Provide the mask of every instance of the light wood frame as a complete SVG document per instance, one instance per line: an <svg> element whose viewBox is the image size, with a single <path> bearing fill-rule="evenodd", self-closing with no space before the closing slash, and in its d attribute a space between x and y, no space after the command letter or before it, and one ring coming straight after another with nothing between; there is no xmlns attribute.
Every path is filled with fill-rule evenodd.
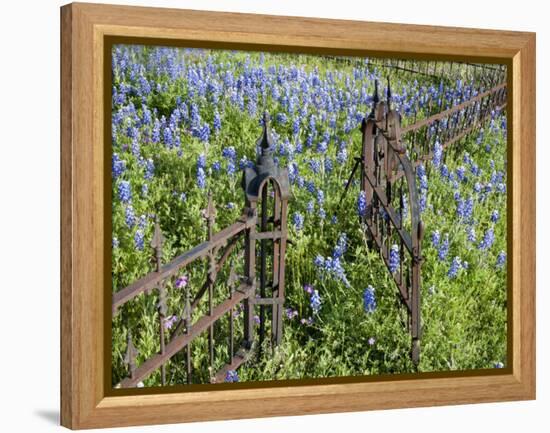
<svg viewBox="0 0 550 433"><path fill-rule="evenodd" d="M531 33L334 20L103 5L77 3L61 7L61 398L61 424L72 429L100 427L336 412L437 405L535 399L535 34ZM499 374L484 373L441 376L425 374L393 380L383 377L361 382L213 390L118 396L109 395L105 379L104 344L106 308L103 276L106 272L103 253L110 244L110 233L106 237L104 211L111 206L105 202L103 81L104 77L104 42L107 35L255 46L258 51L268 47L282 50L385 55L395 57L438 58L507 63L509 76L508 111L509 126L508 221L509 367Z"/></svg>

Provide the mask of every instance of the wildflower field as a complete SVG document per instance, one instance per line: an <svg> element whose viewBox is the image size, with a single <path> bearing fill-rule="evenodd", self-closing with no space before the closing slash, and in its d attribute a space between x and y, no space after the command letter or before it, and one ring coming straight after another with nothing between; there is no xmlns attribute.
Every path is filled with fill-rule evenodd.
<svg viewBox="0 0 550 433"><path fill-rule="evenodd" d="M150 245L157 219L164 235L163 261L168 261L206 240L206 226L202 213L211 191L217 211L215 231L230 225L241 215L244 203L242 169L255 161L263 111L270 113L277 165L288 167L291 186L288 219L290 243L286 255L286 294L282 344L273 349L266 340L264 353L227 376L226 381L252 381L494 368L505 366L507 341L506 204L506 112L494 112L485 126L449 148L433 147L433 159L416 170L421 199L421 216L424 226L421 303L423 333L420 365L415 369L409 356L410 338L406 328L406 314L397 299L397 289L378 253L369 248L359 217L365 206L357 181L352 184L341 207L337 207L356 158L361 153L361 121L371 110L375 79L385 82L387 72L368 65L367 60L304 55L118 45L112 51L112 273L114 293L155 269ZM112 380L114 385L129 373L124 363L128 328L132 330L139 363L158 351L158 313L154 296L139 296L112 321ZM425 115L423 108L429 96L455 106L465 87L471 93L476 84L460 78L444 88L429 78L396 72L391 75L393 102L406 124ZM168 332L182 315L184 286L196 292L204 281L205 265L187 267L167 289L168 317L164 326ZM209 382L206 336L192 345L195 383ZM184 364L177 355L171 361L168 384L184 384ZM216 349L216 364L222 366L227 360L227 348ZM144 380L144 387L161 385L158 371ZM223 276L215 289L226 294ZM216 343L224 338L223 326L216 332Z"/></svg>

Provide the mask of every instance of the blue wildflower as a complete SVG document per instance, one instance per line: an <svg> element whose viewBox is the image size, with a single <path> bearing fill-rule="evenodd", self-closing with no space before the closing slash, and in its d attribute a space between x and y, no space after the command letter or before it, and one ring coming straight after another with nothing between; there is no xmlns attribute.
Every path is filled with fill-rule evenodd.
<svg viewBox="0 0 550 433"><path fill-rule="evenodd" d="M432 234L432 244L435 248L436 247L439 245L440 241L440 232L437 230L435 230Z"/></svg>
<svg viewBox="0 0 550 433"><path fill-rule="evenodd" d="M142 231L143 230L136 230L134 237L134 241L136 249L140 251L142 251L144 247L144 235Z"/></svg>
<svg viewBox="0 0 550 433"><path fill-rule="evenodd" d="M375 294L375 290L370 284L365 290L363 294L363 305L366 312L367 313L372 313L376 310L377 304Z"/></svg>
<svg viewBox="0 0 550 433"><path fill-rule="evenodd" d="M446 258L448 254L449 250L449 240L448 235L446 235L444 240L440 243L440 247L438 251L438 259L443 262Z"/></svg>
<svg viewBox="0 0 550 433"><path fill-rule="evenodd" d="M367 210L367 204L366 195L364 191L360 191L358 196L357 203L357 209L358 215L362 218L366 216Z"/></svg>
<svg viewBox="0 0 550 433"><path fill-rule="evenodd" d="M399 266L400 262L399 247L395 244L393 244L390 250L389 259L389 269L392 274L395 273Z"/></svg>
<svg viewBox="0 0 550 433"><path fill-rule="evenodd" d="M468 241L473 243L476 242L476 235L475 230L473 227L469 227L467 233L467 237Z"/></svg>
<svg viewBox="0 0 550 433"><path fill-rule="evenodd" d="M206 176L205 172L203 168L199 167L198 169L197 167L197 185L200 189L204 189L206 186Z"/></svg>
<svg viewBox="0 0 550 433"><path fill-rule="evenodd" d="M225 382L230 383L239 382L239 378L238 373L234 370L228 370L226 373L225 378Z"/></svg>
<svg viewBox="0 0 550 433"><path fill-rule="evenodd" d="M118 194L119 200L123 203L129 203L131 200L131 186L129 181L122 180L118 185Z"/></svg>
<svg viewBox="0 0 550 433"><path fill-rule="evenodd" d="M314 290L310 298L310 305L312 309L314 314L318 314L320 310L322 302L322 300L318 292L318 290Z"/></svg>
<svg viewBox="0 0 550 433"><path fill-rule="evenodd" d="M297 212L296 211L293 215L293 222L294 226L297 231L301 231L303 228L304 221L304 217L301 213Z"/></svg>
<svg viewBox="0 0 550 433"><path fill-rule="evenodd" d="M133 207L130 205L128 205L125 210L125 221L127 226L131 229L135 224L135 213Z"/></svg>
<svg viewBox="0 0 550 433"><path fill-rule="evenodd" d="M120 159L119 155L117 153L113 153L112 160L112 175L113 179L117 179L124 171L126 167L126 163L125 161Z"/></svg>
<svg viewBox="0 0 550 433"><path fill-rule="evenodd" d="M490 227L485 233L483 238L477 247L481 250L485 250L490 249L490 248L493 244L495 239L494 232L494 228Z"/></svg>
<svg viewBox="0 0 550 433"><path fill-rule="evenodd" d="M496 223L498 220L500 215L499 214L498 210L493 210L493 211L490 218L492 222Z"/></svg>
<svg viewBox="0 0 550 433"><path fill-rule="evenodd" d="M443 154L443 146L438 142L440 141L436 141L434 145L432 162L435 167L439 167L441 165Z"/></svg>
<svg viewBox="0 0 550 433"><path fill-rule="evenodd" d="M500 251L497 257L496 263L496 267L499 268L505 267L504 266L506 262L506 254L504 251Z"/></svg>
<svg viewBox="0 0 550 433"><path fill-rule="evenodd" d="M462 267L461 261L459 257L455 256L450 266L450 268L448 272L448 277L452 279L455 278Z"/></svg>
<svg viewBox="0 0 550 433"><path fill-rule="evenodd" d="M214 114L214 118L213 123L214 132L217 133L221 130L221 118L219 112L216 110Z"/></svg>

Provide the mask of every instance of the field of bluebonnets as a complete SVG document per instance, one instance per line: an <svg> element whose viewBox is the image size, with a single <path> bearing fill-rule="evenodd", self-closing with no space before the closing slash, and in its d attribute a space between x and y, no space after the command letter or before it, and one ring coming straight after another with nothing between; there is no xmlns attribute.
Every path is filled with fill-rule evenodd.
<svg viewBox="0 0 550 433"><path fill-rule="evenodd" d="M240 381L382 374L415 371L409 356L411 338L403 324L405 313L398 305L396 289L378 253L369 249L357 215L361 206L357 182L353 185L339 214L337 205L354 162L353 157L360 154L360 120L370 111L375 78L385 82L383 72L369 67L365 61L298 55L117 45L113 50L112 129L112 261L113 291L119 290L153 270L151 240L156 216L165 235L164 262L206 240L206 227L200 211L206 207L208 191L212 191L217 210L216 231L232 224L242 212L241 169L257 158L255 143L261 132L260 118L265 109L271 116L277 164L289 167L292 195L289 204L289 237L293 242L287 249L287 279L283 343L269 355L241 367L231 379ZM485 127L448 151L436 150L434 159L421 171L418 180L422 190L422 218L425 224L422 300L423 340L419 372L503 367L506 356L506 113L495 113ZM113 384L128 374L124 362L127 329L131 326L140 364L158 350L158 320L155 297L142 295L113 320ZM393 101L406 123L411 121L413 101L420 101L419 119L426 97L445 98L451 105L463 86L476 85L461 79L443 93L438 85L416 76L392 74ZM165 325L168 330L182 314L182 287L188 284L193 292L204 282L204 265L187 268L168 292L169 317ZM193 344L193 370L205 383L208 379L206 338ZM172 360L168 383L184 383L183 361L176 357ZM215 361L221 367L228 357L220 342ZM161 384L158 372L144 381L145 387Z"/></svg>

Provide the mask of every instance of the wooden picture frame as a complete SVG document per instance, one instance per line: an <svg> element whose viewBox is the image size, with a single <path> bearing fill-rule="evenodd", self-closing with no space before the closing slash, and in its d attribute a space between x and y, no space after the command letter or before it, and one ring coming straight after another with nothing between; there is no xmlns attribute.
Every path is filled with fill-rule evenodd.
<svg viewBox="0 0 550 433"><path fill-rule="evenodd" d="M257 15L75 3L61 7L61 424L72 429L368 410L378 409L535 399L535 37L533 33ZM182 45L247 48L353 55L375 55L503 63L508 66L509 176L509 249L508 304L509 362L507 367L496 372L421 373L396 377L372 377L365 380L300 384L296 386L262 386L188 392L140 393L129 395L111 395L105 372L105 319L111 313L106 299L105 276L110 274L104 260L104 249L110 246L110 234L105 231L106 191L104 139L104 60L109 39L139 38Z"/></svg>

